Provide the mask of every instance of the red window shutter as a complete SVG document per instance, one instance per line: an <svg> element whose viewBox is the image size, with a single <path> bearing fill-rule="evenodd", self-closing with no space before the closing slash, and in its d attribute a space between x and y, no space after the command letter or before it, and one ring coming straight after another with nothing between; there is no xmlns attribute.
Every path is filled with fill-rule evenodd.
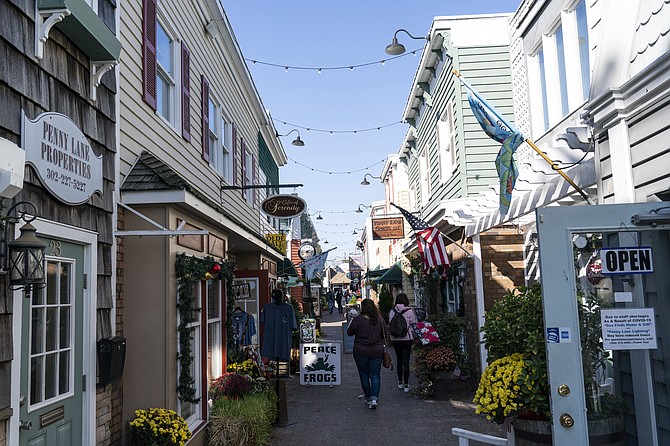
<svg viewBox="0 0 670 446"><path fill-rule="evenodd" d="M202 158L208 162L210 161L209 132L209 83L205 75L202 75L202 102L201 106L202 112L201 120L202 134Z"/></svg>
<svg viewBox="0 0 670 446"><path fill-rule="evenodd" d="M143 85L143 100L154 110L156 110L157 104L156 64L157 66L156 55L156 18L157 0L143 0Z"/></svg>
<svg viewBox="0 0 670 446"><path fill-rule="evenodd" d="M232 150L233 172L233 185L238 185L238 161L237 138L237 129L235 123L232 123Z"/></svg>
<svg viewBox="0 0 670 446"><path fill-rule="evenodd" d="M191 126L190 117L190 52L185 43L182 41L181 50L181 88L182 124L182 136L185 140L190 142L191 138L190 131Z"/></svg>

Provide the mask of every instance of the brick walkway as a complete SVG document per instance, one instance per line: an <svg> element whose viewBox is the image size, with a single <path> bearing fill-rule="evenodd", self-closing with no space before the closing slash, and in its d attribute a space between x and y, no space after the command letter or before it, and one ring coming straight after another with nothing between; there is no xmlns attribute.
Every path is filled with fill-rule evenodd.
<svg viewBox="0 0 670 446"><path fill-rule="evenodd" d="M356 396L362 393L356 368L351 353L342 353L342 384L331 388L327 386L300 386L298 375L286 379L288 415L289 426L275 428L272 446L331 445L371 445L405 446L415 442L430 445L458 445L458 439L450 433L453 426L499 437L504 436L499 426L474 413L473 395L469 393L454 395L453 399L446 401L423 400L397 389L397 372L382 368L381 392L378 410L371 410ZM326 314L321 326L325 341L342 341L341 326L344 321L343 315L337 314L330 315Z"/></svg>

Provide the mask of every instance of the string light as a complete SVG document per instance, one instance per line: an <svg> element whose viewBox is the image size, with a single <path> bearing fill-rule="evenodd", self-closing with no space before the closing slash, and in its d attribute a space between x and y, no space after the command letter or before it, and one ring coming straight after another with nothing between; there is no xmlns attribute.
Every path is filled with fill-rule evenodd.
<svg viewBox="0 0 670 446"><path fill-rule="evenodd" d="M314 215L318 213L331 214L340 214L357 213L356 210L340 211L335 211L319 210L309 209L308 212L310 216Z"/></svg>
<svg viewBox="0 0 670 446"><path fill-rule="evenodd" d="M353 133L354 134L378 130L389 127L404 123L403 121L399 121L387 124L369 128L346 130L320 129L309 127L302 126L284 121L276 118L272 118L273 121L286 125L302 129L308 131L320 132L324 133L337 134Z"/></svg>
<svg viewBox="0 0 670 446"><path fill-rule="evenodd" d="M379 64L384 65L385 62L407 56L411 54L415 56L418 51L422 51L422 49L417 49L410 52L386 59L377 60L372 62L341 66L322 67L306 66L292 66L290 65L278 64L245 58L246 62L250 62L254 65L263 65L273 67L282 68L286 71L293 70L306 70L317 71L319 74L323 71L343 70L348 69L352 71L356 68L366 67Z"/></svg>
<svg viewBox="0 0 670 446"><path fill-rule="evenodd" d="M289 157L288 159L301 166L316 172L334 175L349 175L354 173L358 173L362 171L366 171L377 165L381 164L385 162L385 159L378 162L363 168L358 169L349 171L329 171L323 170L306 165L295 160Z"/></svg>

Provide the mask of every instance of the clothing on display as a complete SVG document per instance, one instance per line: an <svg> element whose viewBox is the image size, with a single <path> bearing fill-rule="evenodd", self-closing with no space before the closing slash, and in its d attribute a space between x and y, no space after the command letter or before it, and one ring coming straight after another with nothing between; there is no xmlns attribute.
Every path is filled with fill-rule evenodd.
<svg viewBox="0 0 670 446"><path fill-rule="evenodd" d="M272 360L276 358L289 362L292 343L292 330L298 329L293 307L289 304L276 301L265 305L260 315L260 322L265 327L261 350L262 356Z"/></svg>
<svg viewBox="0 0 670 446"><path fill-rule="evenodd" d="M232 332L236 350L238 350L242 346L251 345L253 337L256 333L256 329L254 316L251 314L242 310L241 308L237 307L232 314Z"/></svg>

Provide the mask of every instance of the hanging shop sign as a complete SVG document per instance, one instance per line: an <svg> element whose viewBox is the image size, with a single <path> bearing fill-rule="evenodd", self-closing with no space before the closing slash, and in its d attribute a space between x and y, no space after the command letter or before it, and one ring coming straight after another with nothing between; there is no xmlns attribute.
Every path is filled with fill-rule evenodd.
<svg viewBox="0 0 670 446"><path fill-rule="evenodd" d="M300 215L306 210L306 202L301 198L296 195L275 195L267 198L261 203L261 209L267 216L278 218L292 218Z"/></svg>
<svg viewBox="0 0 670 446"><path fill-rule="evenodd" d="M618 308L616 309L601 309L601 315L603 346L606 350L651 349L657 349L657 340L655 327L654 308Z"/></svg>
<svg viewBox="0 0 670 446"><path fill-rule="evenodd" d="M398 239L404 238L404 220L401 216L397 218L372 218L372 228L373 240Z"/></svg>
<svg viewBox="0 0 670 446"><path fill-rule="evenodd" d="M341 343L304 343L300 345L300 381L302 385L340 385L341 381Z"/></svg>
<svg viewBox="0 0 670 446"><path fill-rule="evenodd" d="M26 153L26 163L33 166L46 189L62 202L72 205L77 205L85 202L96 192L102 192L103 183L102 162L102 156L96 156L89 141L84 134L69 117L58 113L48 112L37 116L33 121L23 114L22 145Z"/></svg>
<svg viewBox="0 0 670 446"><path fill-rule="evenodd" d="M285 255L287 251L286 248L287 247L286 240L286 233L267 233L266 236L266 240L280 252Z"/></svg>
<svg viewBox="0 0 670 446"><path fill-rule="evenodd" d="M640 274L653 272L653 264L651 247L621 247L619 248L602 248L600 257L602 260L602 274Z"/></svg>

